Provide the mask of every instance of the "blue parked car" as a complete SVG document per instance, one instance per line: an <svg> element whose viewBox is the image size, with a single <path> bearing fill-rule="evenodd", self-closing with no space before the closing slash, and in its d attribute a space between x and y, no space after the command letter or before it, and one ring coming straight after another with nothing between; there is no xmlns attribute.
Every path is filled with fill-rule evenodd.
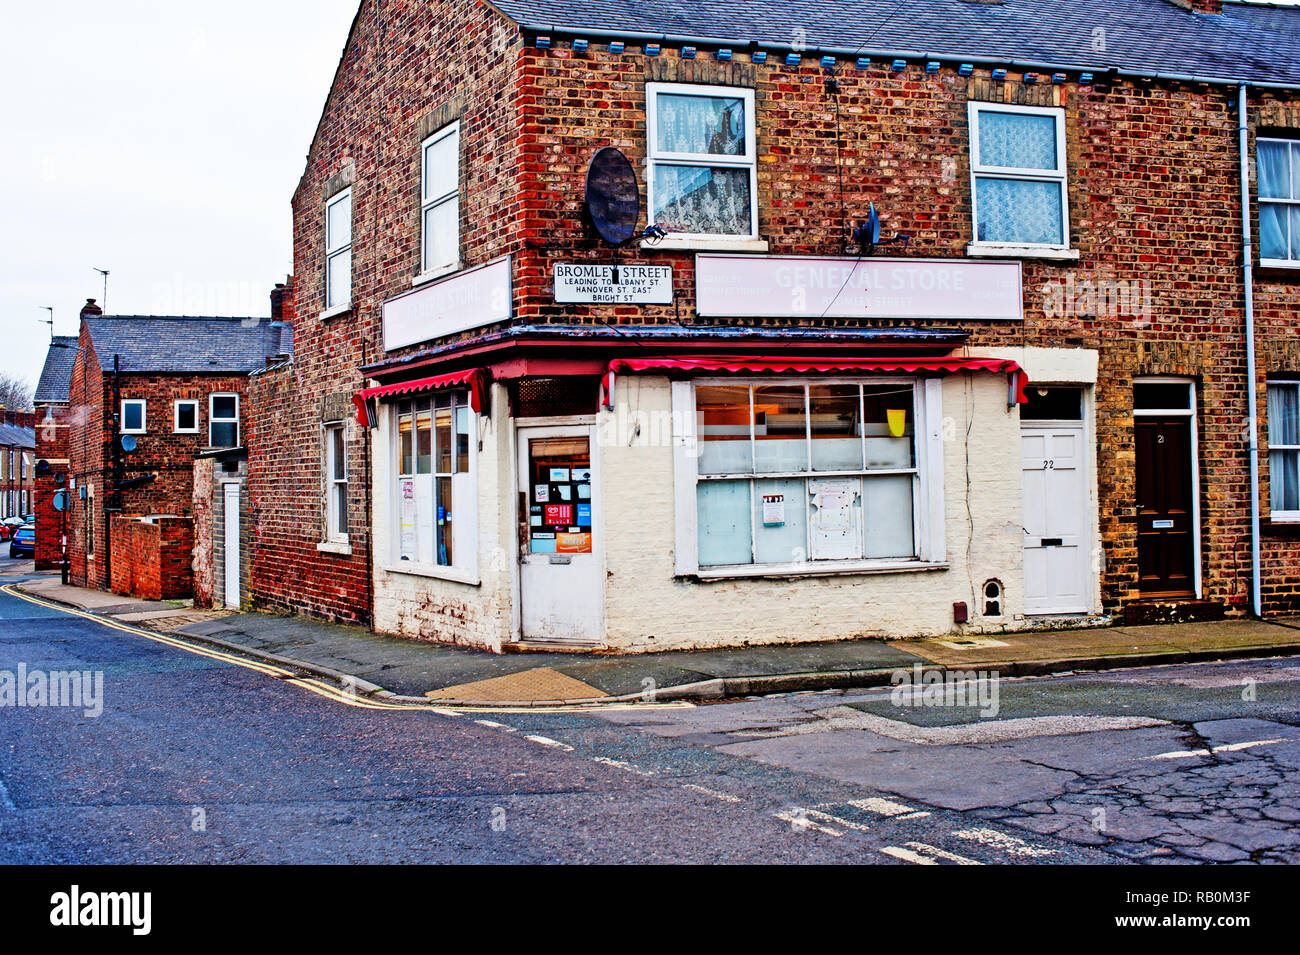
<svg viewBox="0 0 1300 955"><path fill-rule="evenodd" d="M11 559L22 557L34 557L35 541L35 525L28 524L20 528L15 532L10 544L9 555Z"/></svg>

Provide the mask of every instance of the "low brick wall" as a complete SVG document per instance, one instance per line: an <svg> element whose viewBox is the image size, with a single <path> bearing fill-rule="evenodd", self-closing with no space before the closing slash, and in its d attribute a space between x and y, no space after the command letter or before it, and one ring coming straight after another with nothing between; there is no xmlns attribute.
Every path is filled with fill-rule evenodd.
<svg viewBox="0 0 1300 955"><path fill-rule="evenodd" d="M213 492L214 461L210 459L197 459L194 466L193 495L194 543L192 559L194 603L196 607L211 608L215 605L215 574Z"/></svg>
<svg viewBox="0 0 1300 955"><path fill-rule="evenodd" d="M193 522L191 518L170 516L146 517L117 515L113 517L110 533L112 558L110 590L114 593L149 600L186 599L193 595L192 555L194 544Z"/></svg>

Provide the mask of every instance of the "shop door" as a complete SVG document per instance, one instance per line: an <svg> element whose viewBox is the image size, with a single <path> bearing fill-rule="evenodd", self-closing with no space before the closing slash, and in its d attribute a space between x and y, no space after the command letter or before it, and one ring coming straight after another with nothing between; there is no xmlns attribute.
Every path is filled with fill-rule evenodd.
<svg viewBox="0 0 1300 955"><path fill-rule="evenodd" d="M1084 430L1082 422L1043 424L1035 423L1022 424L1022 444L1024 559L1026 614L1084 614L1091 610L1089 594L1090 566L1087 529L1089 515Z"/></svg>
<svg viewBox="0 0 1300 955"><path fill-rule="evenodd" d="M1192 444L1192 422L1190 417L1136 417L1136 463L1138 534L1138 559L1141 591L1144 596L1189 596L1195 594L1195 528Z"/></svg>
<svg viewBox="0 0 1300 955"><path fill-rule="evenodd" d="M599 485L593 457L595 429L585 427L519 428L519 442L521 571L520 575L521 637L527 642L597 646L604 643L604 580L599 521Z"/></svg>

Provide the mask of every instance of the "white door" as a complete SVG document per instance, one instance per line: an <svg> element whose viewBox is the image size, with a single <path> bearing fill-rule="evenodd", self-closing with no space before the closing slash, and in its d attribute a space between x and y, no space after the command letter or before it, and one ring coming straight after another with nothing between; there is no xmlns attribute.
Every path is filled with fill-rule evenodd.
<svg viewBox="0 0 1300 955"><path fill-rule="evenodd" d="M521 571L520 575L521 633L523 641L594 646L604 644L604 582L595 435L593 426L519 428L518 438L521 514Z"/></svg>
<svg viewBox="0 0 1300 955"><path fill-rule="evenodd" d="M241 490L238 484L225 484L224 489L224 600L227 607L237 609L241 608L240 541L240 504Z"/></svg>
<svg viewBox="0 0 1300 955"><path fill-rule="evenodd" d="M1085 432L1082 424L1022 424L1024 564L1026 614L1073 614L1090 612L1089 584L1091 563L1088 542L1088 498L1086 476Z"/></svg>

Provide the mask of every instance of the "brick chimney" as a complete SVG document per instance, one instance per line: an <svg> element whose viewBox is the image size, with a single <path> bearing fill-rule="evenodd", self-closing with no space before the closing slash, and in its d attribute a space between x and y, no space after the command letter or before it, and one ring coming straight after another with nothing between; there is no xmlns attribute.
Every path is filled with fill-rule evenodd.
<svg viewBox="0 0 1300 955"><path fill-rule="evenodd" d="M293 352L293 328L296 315L296 302L294 276L287 276L285 283L278 283L271 293L271 316L272 324L280 328L280 336L279 355L267 362L273 363L283 357L290 357Z"/></svg>
<svg viewBox="0 0 1300 955"><path fill-rule="evenodd" d="M96 303L96 299L87 299L86 305L82 309L80 315L80 319L92 318L102 316L102 309Z"/></svg>
<svg viewBox="0 0 1300 955"><path fill-rule="evenodd" d="M1220 14L1222 10L1223 0L1169 0L1169 2L1183 9L1204 14Z"/></svg>

